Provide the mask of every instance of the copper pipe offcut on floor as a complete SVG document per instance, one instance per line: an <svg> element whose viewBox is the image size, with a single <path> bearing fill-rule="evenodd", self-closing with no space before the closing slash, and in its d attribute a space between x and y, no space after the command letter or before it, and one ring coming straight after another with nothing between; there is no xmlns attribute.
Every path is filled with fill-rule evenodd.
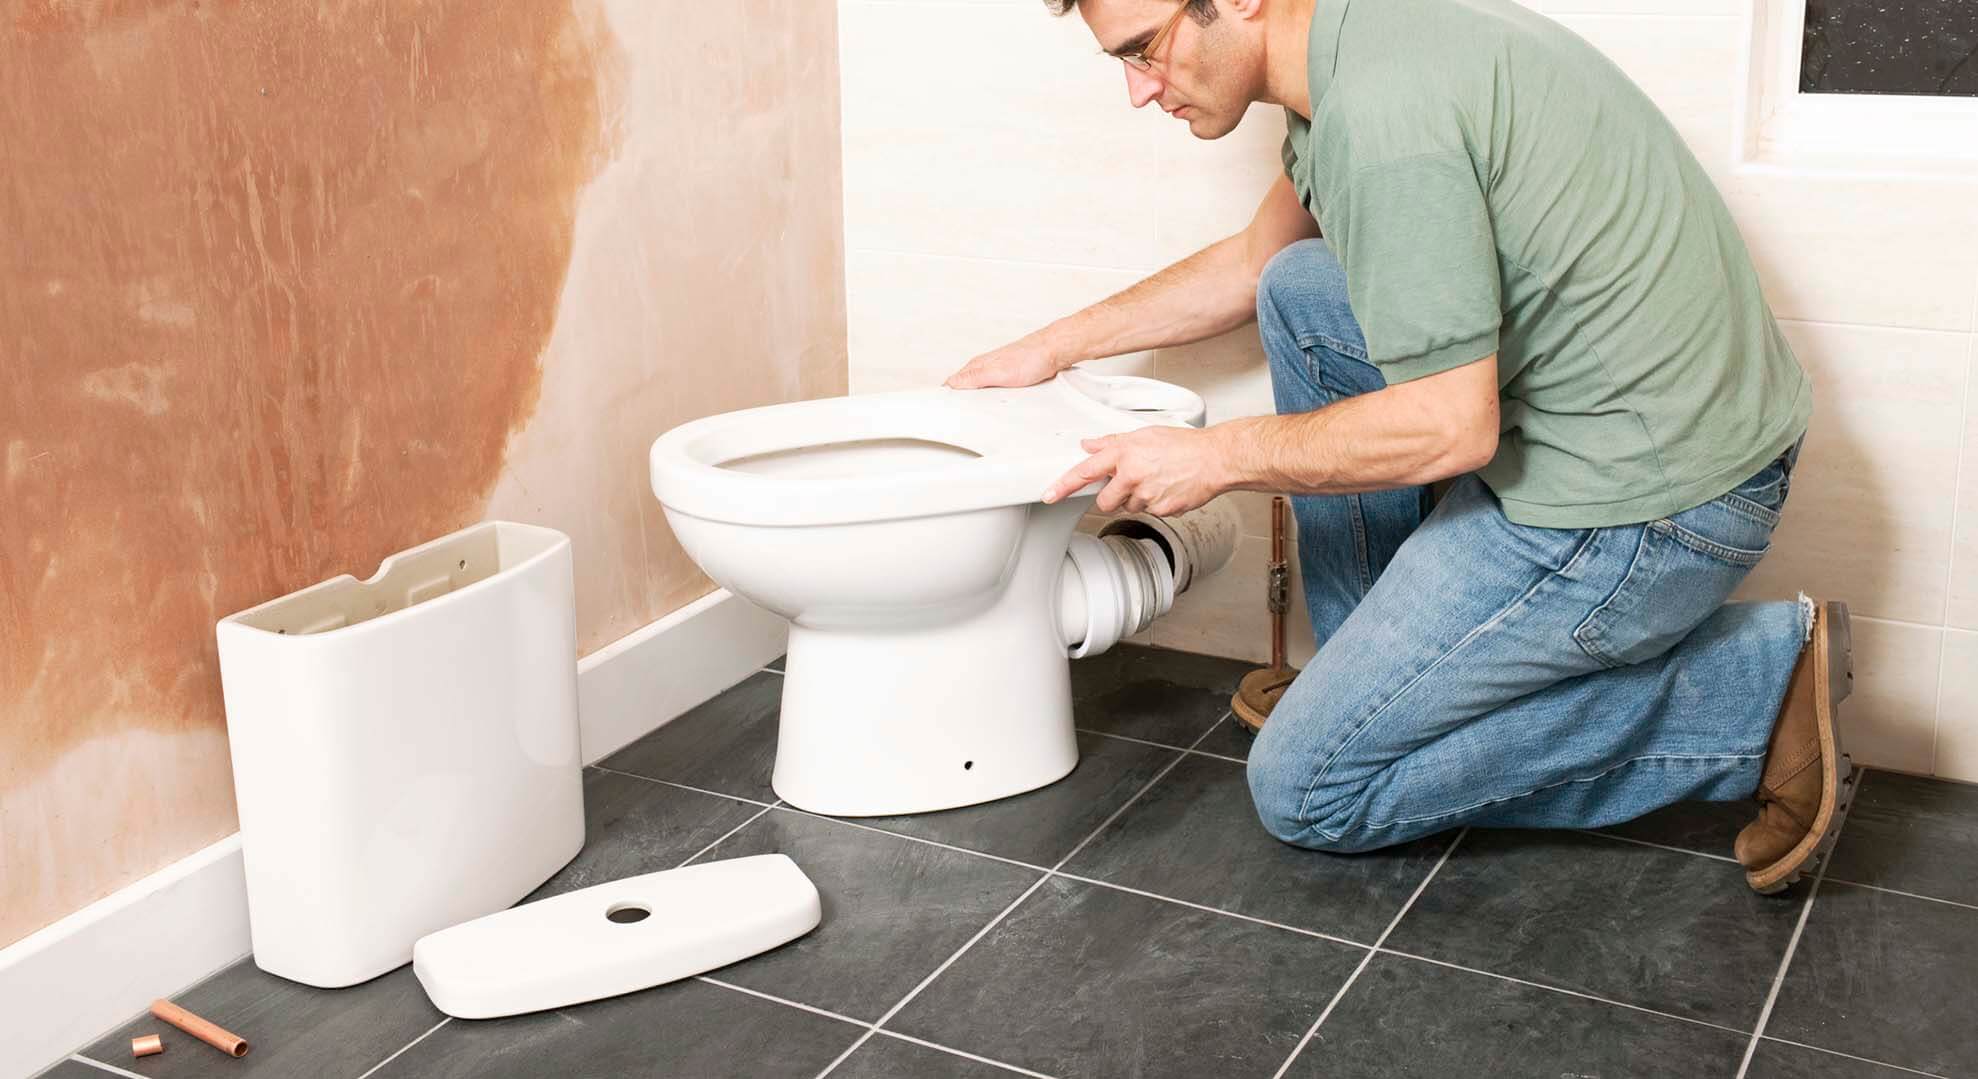
<svg viewBox="0 0 1978 1079"><path fill-rule="evenodd" d="M132 1038L131 1044L134 1057L143 1057L162 1053L164 1049L161 1036L157 1034L150 1034Z"/></svg>
<svg viewBox="0 0 1978 1079"><path fill-rule="evenodd" d="M157 999L151 1005L151 1014L233 1057L243 1057L249 1050L249 1043L244 1039L193 1013L167 1000Z"/></svg>

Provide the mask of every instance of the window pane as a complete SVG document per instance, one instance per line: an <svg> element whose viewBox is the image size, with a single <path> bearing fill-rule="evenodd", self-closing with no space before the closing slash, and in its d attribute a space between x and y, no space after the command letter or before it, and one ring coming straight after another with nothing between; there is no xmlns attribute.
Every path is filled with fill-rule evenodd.
<svg viewBox="0 0 1978 1079"><path fill-rule="evenodd" d="M1978 0L1807 0L1800 90L1809 93L1880 93L1978 96Z"/></svg>

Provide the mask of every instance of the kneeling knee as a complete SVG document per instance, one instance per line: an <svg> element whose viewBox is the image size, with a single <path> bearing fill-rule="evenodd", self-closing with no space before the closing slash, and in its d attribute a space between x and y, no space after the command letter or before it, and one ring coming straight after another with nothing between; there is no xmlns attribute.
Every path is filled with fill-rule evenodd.
<svg viewBox="0 0 1978 1079"><path fill-rule="evenodd" d="M1299 770L1282 767L1278 759L1260 746L1252 752L1247 765L1247 777L1255 809L1263 828L1279 841L1306 849L1333 852L1361 849L1348 838L1350 830L1337 827L1341 822L1322 812L1315 812L1314 807L1336 803L1335 795L1347 795L1346 802L1358 801L1347 791L1334 790L1327 786L1313 787L1295 777Z"/></svg>

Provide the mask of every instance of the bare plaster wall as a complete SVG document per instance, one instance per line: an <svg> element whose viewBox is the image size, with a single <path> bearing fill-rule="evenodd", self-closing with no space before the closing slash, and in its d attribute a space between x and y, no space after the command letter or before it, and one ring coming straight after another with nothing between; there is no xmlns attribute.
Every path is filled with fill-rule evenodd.
<svg viewBox="0 0 1978 1079"><path fill-rule="evenodd" d="M537 522L568 531L577 546L579 651L589 651L709 590L672 540L645 483L643 449L667 425L716 410L844 391L845 365L834 11L751 0L681 9L630 0L435 0L317 5L191 0L0 0L0 674L0 945L14 940L235 829L212 625L218 617L342 572L368 577L382 556L488 516Z"/></svg>

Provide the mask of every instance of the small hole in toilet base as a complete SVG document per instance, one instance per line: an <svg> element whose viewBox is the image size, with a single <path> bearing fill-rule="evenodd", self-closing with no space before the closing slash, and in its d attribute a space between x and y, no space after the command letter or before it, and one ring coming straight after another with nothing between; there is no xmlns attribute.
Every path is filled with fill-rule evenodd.
<svg viewBox="0 0 1978 1079"><path fill-rule="evenodd" d="M965 761L963 766L964 770L972 769L973 761Z"/></svg>
<svg viewBox="0 0 1978 1079"><path fill-rule="evenodd" d="M609 921L621 924L629 924L643 920L651 914L650 909L635 903L622 903L614 905L607 910L606 916Z"/></svg>

